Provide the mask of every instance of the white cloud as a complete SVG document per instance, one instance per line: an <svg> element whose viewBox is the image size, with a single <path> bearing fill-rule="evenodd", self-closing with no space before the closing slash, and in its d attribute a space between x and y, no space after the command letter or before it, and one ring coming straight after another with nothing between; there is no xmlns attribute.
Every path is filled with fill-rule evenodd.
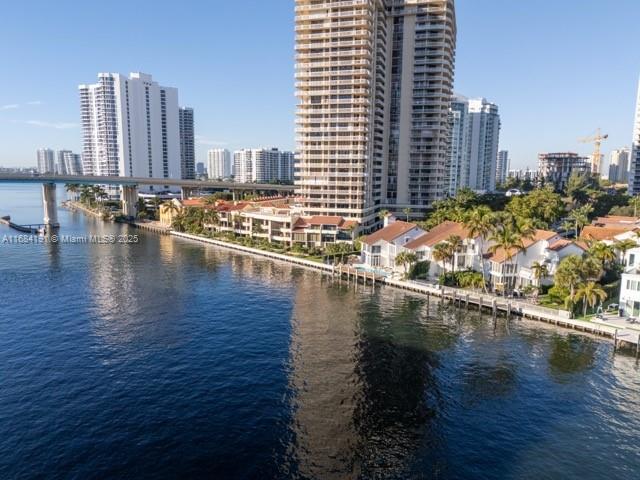
<svg viewBox="0 0 640 480"><path fill-rule="evenodd" d="M27 105L38 106L43 104L43 102L39 100L33 100L35 101L31 101L27 102Z"/></svg>
<svg viewBox="0 0 640 480"><path fill-rule="evenodd" d="M5 110L18 109L20 105L16 104L6 104L8 105L4 105L0 106L0 110Z"/></svg>
<svg viewBox="0 0 640 480"><path fill-rule="evenodd" d="M212 140L205 137L200 136L196 135L195 138L196 143L200 145L209 146L216 146L220 147L228 145L228 142L221 141L217 140Z"/></svg>
<svg viewBox="0 0 640 480"><path fill-rule="evenodd" d="M27 123L25 124L41 127L59 129L70 129L79 127L79 125L75 123L65 122L49 122L37 120L29 120L23 123Z"/></svg>

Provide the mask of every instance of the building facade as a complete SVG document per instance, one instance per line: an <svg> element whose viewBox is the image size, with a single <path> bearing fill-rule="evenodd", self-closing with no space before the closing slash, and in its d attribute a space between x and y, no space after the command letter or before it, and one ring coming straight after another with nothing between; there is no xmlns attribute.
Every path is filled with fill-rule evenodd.
<svg viewBox="0 0 640 480"><path fill-rule="evenodd" d="M66 175L83 175L82 160L81 155L68 150L59 150L57 153L57 162L56 169L59 174Z"/></svg>
<svg viewBox="0 0 640 480"><path fill-rule="evenodd" d="M226 149L210 149L207 153L207 157L208 165L207 170L209 178L213 180L230 178L233 173L231 152Z"/></svg>
<svg viewBox="0 0 640 480"><path fill-rule="evenodd" d="M629 183L628 193L631 195L637 195L640 191L640 83L639 83L634 121L632 144L630 164Z"/></svg>
<svg viewBox="0 0 640 480"><path fill-rule="evenodd" d="M508 176L510 164L509 152L505 150L498 151L496 170L496 184L504 184Z"/></svg>
<svg viewBox="0 0 640 480"><path fill-rule="evenodd" d="M290 182L293 180L294 168L294 154L291 152L285 152L273 147L272 149L243 149L234 152L233 168L234 180L239 183L259 183L282 182Z"/></svg>
<svg viewBox="0 0 640 480"><path fill-rule="evenodd" d="M590 163L588 157L581 157L576 153L566 152L564 153L545 153L539 155L539 174L540 178L547 182L552 183L557 191L564 190L569 178L574 172L582 174L590 172Z"/></svg>
<svg viewBox="0 0 640 480"><path fill-rule="evenodd" d="M470 135L469 107L468 98L456 95L452 99L450 112L451 130L448 186L449 184L449 195L454 196L462 188L469 185L469 164L471 152L470 147L471 133Z"/></svg>
<svg viewBox="0 0 640 480"><path fill-rule="evenodd" d="M186 107L179 107L179 124L180 146L181 179L195 179L195 147L194 124L194 116L193 109Z"/></svg>
<svg viewBox="0 0 640 480"><path fill-rule="evenodd" d="M485 98L469 99L469 118L471 125L470 129L471 135L470 145L469 182L468 186L471 190L490 192L495 191L496 165L499 146L500 119L497 105L489 102Z"/></svg>
<svg viewBox="0 0 640 480"><path fill-rule="evenodd" d="M460 95L455 95L452 100L450 112L451 130L449 161L448 169L449 173L449 195L454 195L462 188L469 188L473 190L485 192L495 190L497 174L497 162L500 126L500 119L497 105L489 102L485 98L470 99Z"/></svg>
<svg viewBox="0 0 640 480"><path fill-rule="evenodd" d="M627 183L629 178L629 166L630 150L626 147L625 148L613 150L610 155L609 171L608 178L611 182L618 183Z"/></svg>
<svg viewBox="0 0 640 480"><path fill-rule="evenodd" d="M178 97L178 89L160 86L149 74L131 73L129 77L114 73L99 73L98 83L79 86L83 135L83 168L85 174L101 176L146 177L173 179L181 179L181 160Z"/></svg>
<svg viewBox="0 0 640 480"><path fill-rule="evenodd" d="M46 148L41 148L37 150L37 167L38 173L43 174L56 174L56 169L55 154L53 150Z"/></svg>
<svg viewBox="0 0 640 480"><path fill-rule="evenodd" d="M357 221L367 230L378 222L376 212L382 209L399 210L407 207L422 211L447 193L449 122L449 109L452 92L456 38L456 20L453 0L296 0L296 46L297 130L298 154L296 166L297 195L302 196L305 214L314 215L339 215Z"/></svg>

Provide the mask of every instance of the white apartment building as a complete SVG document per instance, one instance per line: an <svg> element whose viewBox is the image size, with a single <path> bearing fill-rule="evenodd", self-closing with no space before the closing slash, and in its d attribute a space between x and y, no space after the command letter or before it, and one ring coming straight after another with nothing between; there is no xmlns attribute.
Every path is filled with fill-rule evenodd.
<svg viewBox="0 0 640 480"><path fill-rule="evenodd" d="M497 105L489 102L483 98L469 100L469 118L471 125L470 155L469 170L469 188L478 191L491 192L495 190L496 166L499 144L500 120Z"/></svg>
<svg viewBox="0 0 640 480"><path fill-rule="evenodd" d="M234 161L233 165L234 173L234 180L239 183L258 183L281 182L289 182L293 180L294 154L291 152L282 152L276 148L270 149L242 149L234 152Z"/></svg>
<svg viewBox="0 0 640 480"><path fill-rule="evenodd" d="M450 112L451 130L451 143L449 161L449 195L454 195L462 188L470 188L477 191L490 192L495 190L497 174L497 165L500 127L500 119L497 105L489 102L485 98L470 99L460 95L455 95L452 99Z"/></svg>
<svg viewBox="0 0 640 480"><path fill-rule="evenodd" d="M41 148L37 150L37 169L40 174L56 174L56 166L54 152L53 150L46 148Z"/></svg>
<svg viewBox="0 0 640 480"><path fill-rule="evenodd" d="M505 150L498 151L496 170L496 184L504 184L508 176L510 164L509 152Z"/></svg>
<svg viewBox="0 0 640 480"><path fill-rule="evenodd" d="M129 77L114 73L99 73L98 83L79 86L84 145L83 150L83 166L85 174L103 176L147 177L173 179L181 179L181 159L178 96L178 89L160 86L150 75L142 73L131 73Z"/></svg>
<svg viewBox="0 0 640 480"><path fill-rule="evenodd" d="M359 222L368 231L378 222L376 212L382 209L400 210L409 206L416 211L423 210L447 194L448 164L449 108L452 94L456 40L456 20L453 0L296 0L296 46L297 132L298 150L296 173L297 194L302 197L305 214L342 216Z"/></svg>
<svg viewBox="0 0 640 480"><path fill-rule="evenodd" d="M213 180L230 178L232 175L232 161L231 152L226 149L210 149L207 153L207 159L208 163L207 170L209 179Z"/></svg>
<svg viewBox="0 0 640 480"><path fill-rule="evenodd" d="M195 179L195 147L194 124L194 114L192 108L184 107L179 107L179 124L180 146L180 153L181 175L181 179Z"/></svg>
<svg viewBox="0 0 640 480"><path fill-rule="evenodd" d="M611 182L618 183L627 183L629 178L629 165L630 151L627 147L619 149L613 150L610 155L609 171L608 178Z"/></svg>
<svg viewBox="0 0 640 480"><path fill-rule="evenodd" d="M56 169L59 174L64 175L83 175L82 162L81 154L76 154L69 150L59 150L57 153L57 162Z"/></svg>
<svg viewBox="0 0 640 480"><path fill-rule="evenodd" d="M468 98L456 95L452 99L450 113L451 129L449 171L449 177L448 181L449 187L449 196L455 196L457 191L464 187L469 185L469 173L470 145L471 136L470 134L469 107Z"/></svg>
<svg viewBox="0 0 640 480"><path fill-rule="evenodd" d="M640 191L640 84L639 84L637 97L633 131L632 148L631 153L628 191L629 195L637 195Z"/></svg>

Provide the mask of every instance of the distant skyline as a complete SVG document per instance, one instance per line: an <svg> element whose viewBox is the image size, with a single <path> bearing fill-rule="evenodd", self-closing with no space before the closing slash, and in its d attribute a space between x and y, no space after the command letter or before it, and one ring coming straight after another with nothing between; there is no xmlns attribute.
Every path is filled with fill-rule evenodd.
<svg viewBox="0 0 640 480"><path fill-rule="evenodd" d="M135 3L141 15L122 15L131 10L124 1L110 1L109 9L100 11L100 24L92 10L78 8L73 1L45 2L31 1L28 8L18 2L3 5L4 20L0 38L3 73L0 82L0 166L35 166L38 147L81 151L78 84L95 82L98 72L148 72L161 84L178 88L180 105L194 108L196 132L196 162L205 162L208 148L240 149L276 146L285 150L295 149L294 122L294 0L248 0L197 2L142 1ZM633 49L635 23L640 14L640 1L616 0L605 10L600 2L540 0L535 4L510 0L457 0L458 34L455 92L471 97L483 97L499 105L502 122L500 149L510 151L511 168L536 167L539 152L570 151L588 155L593 148L577 141L600 127L611 136L603 148L606 157L603 172L607 171L609 152L631 144L636 93L640 71L640 54Z"/></svg>

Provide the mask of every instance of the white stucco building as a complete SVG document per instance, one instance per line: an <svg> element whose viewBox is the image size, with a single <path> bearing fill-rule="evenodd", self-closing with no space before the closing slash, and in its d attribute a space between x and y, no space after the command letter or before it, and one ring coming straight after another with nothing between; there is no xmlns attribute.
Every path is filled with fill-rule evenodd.
<svg viewBox="0 0 640 480"><path fill-rule="evenodd" d="M207 172L209 179L213 180L231 178L233 171L233 164L230 150L224 149L210 149L207 153Z"/></svg>
<svg viewBox="0 0 640 480"><path fill-rule="evenodd" d="M234 152L233 164L234 180L240 183L258 183L281 182L289 182L293 181L294 168L294 154L291 152L281 151L277 148L263 149L242 149Z"/></svg>
<svg viewBox="0 0 640 480"><path fill-rule="evenodd" d="M452 100L450 113L451 127L451 144L448 174L448 189L450 195L454 195L459 190L466 187L479 192L491 192L495 190L497 174L497 167L499 143L499 135L501 126L498 106L482 98L470 99L460 95L455 95Z"/></svg>
<svg viewBox="0 0 640 480"><path fill-rule="evenodd" d="M57 164L56 169L59 174L66 175L83 175L82 162L81 154L77 154L69 150L59 150L57 153Z"/></svg>
<svg viewBox="0 0 640 480"><path fill-rule="evenodd" d="M83 166L85 175L164 178L169 179L181 179L181 161L178 95L177 89L159 85L150 75L142 73L131 73L129 77L116 73L99 73L97 84L79 85L82 127L84 143L83 150Z"/></svg>
<svg viewBox="0 0 640 480"><path fill-rule="evenodd" d="M380 269L387 269L397 271L401 269L395 262L397 254L403 250L403 246L426 232L413 223L394 220L391 216L385 220L386 227L364 238L362 242L362 262L371 268Z"/></svg>
<svg viewBox="0 0 640 480"><path fill-rule="evenodd" d="M53 150L46 148L41 148L37 150L37 167L38 173L43 174L56 174L56 168L55 155Z"/></svg>

